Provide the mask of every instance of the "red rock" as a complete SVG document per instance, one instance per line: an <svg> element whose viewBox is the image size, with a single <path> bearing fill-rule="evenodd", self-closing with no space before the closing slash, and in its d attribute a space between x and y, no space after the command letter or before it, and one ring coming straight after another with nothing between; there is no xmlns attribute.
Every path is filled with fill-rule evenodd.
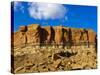
<svg viewBox="0 0 100 75"><path fill-rule="evenodd" d="M23 32L27 31L27 27L25 26L20 26L19 31Z"/></svg>
<svg viewBox="0 0 100 75"><path fill-rule="evenodd" d="M27 43L30 44L36 45L40 44L40 26L37 24L31 24L33 25L29 25L28 28L27 26L28 30L26 33L27 39Z"/></svg>
<svg viewBox="0 0 100 75"><path fill-rule="evenodd" d="M65 27L63 27L63 41L65 44L69 42L70 38L69 40L69 28Z"/></svg>
<svg viewBox="0 0 100 75"><path fill-rule="evenodd" d="M71 39L74 45L78 43L79 43L81 35L81 31L74 28L72 28L71 31L72 36L71 34L72 38Z"/></svg>
<svg viewBox="0 0 100 75"><path fill-rule="evenodd" d="M20 45L26 44L26 37L25 32L15 32L13 38L13 45L16 46L22 46Z"/></svg>
<svg viewBox="0 0 100 75"><path fill-rule="evenodd" d="M55 40L56 44L60 45L63 41L62 36L63 36L62 27L63 26L56 26L55 29Z"/></svg>
<svg viewBox="0 0 100 75"><path fill-rule="evenodd" d="M90 43L95 43L96 41L96 33L92 30L88 30L88 39Z"/></svg>
<svg viewBox="0 0 100 75"><path fill-rule="evenodd" d="M50 43L51 41L51 27L50 26L46 26L41 28L42 29L41 33L42 31L41 37L43 38L41 40L45 42Z"/></svg>
<svg viewBox="0 0 100 75"><path fill-rule="evenodd" d="M40 29L40 25L38 24L32 24L27 26L28 31L37 30L38 30Z"/></svg>
<svg viewBox="0 0 100 75"><path fill-rule="evenodd" d="M88 43L86 44L92 43L96 43L96 33L89 29L84 29L80 28L82 29L76 28L71 28L59 26L49 27L51 26L40 27L40 25L38 24L33 24L29 25L27 27L25 26L20 26L20 27L19 31L13 33L12 36L12 42L14 46L24 44L32 44L36 45L36 44L40 45L40 43L47 43L45 44L53 43L58 45L62 45L65 46L63 45L70 42L74 43L71 45L75 45L83 43Z"/></svg>

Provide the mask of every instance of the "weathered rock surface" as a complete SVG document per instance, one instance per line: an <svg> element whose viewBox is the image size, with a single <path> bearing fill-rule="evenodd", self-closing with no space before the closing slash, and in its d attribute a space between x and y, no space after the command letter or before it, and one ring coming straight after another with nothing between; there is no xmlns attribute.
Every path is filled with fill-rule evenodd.
<svg viewBox="0 0 100 75"><path fill-rule="evenodd" d="M91 44L92 41L92 43L96 42L96 37L97 39L96 34L97 33L95 33L91 30L86 31L88 32L88 40Z"/></svg>
<svg viewBox="0 0 100 75"><path fill-rule="evenodd" d="M34 24L26 26L21 26L17 32L12 33L12 41L11 39L12 45L12 51L11 56L12 54L12 71L13 73L38 72L58 71L74 70L89 69L96 69L97 67L97 47L96 49L97 41L96 43L97 39L96 33L92 30L88 29L79 29L60 26L55 26L53 27L49 26L41 27L41 26L37 24ZM59 47L62 46L64 47ZM36 47L37 46L39 47Z"/></svg>
<svg viewBox="0 0 100 75"><path fill-rule="evenodd" d="M21 45L19 46L25 45L27 41L26 38L25 32L16 32L11 34L15 34L12 36L12 46L15 45L13 46L18 46Z"/></svg>
<svg viewBox="0 0 100 75"><path fill-rule="evenodd" d="M62 34L63 34L62 30L62 26L56 26L55 29L55 40L56 44L61 44L62 42Z"/></svg>
<svg viewBox="0 0 100 75"><path fill-rule="evenodd" d="M41 35L41 43L51 43L51 27L50 26L46 26L41 28L41 33L40 31Z"/></svg>
<svg viewBox="0 0 100 75"><path fill-rule="evenodd" d="M37 24L34 24L30 25L27 27L28 31L26 33L27 38L27 42L28 44L39 45L40 43L40 26Z"/></svg>
<svg viewBox="0 0 100 75"><path fill-rule="evenodd" d="M14 41L12 41L14 45L14 46L19 45L24 43L27 44L31 44L40 45L41 43L44 44L42 43L46 44L50 44L54 43L56 45L63 45L69 43L73 44L71 45L76 45L80 44L79 45L83 43L86 43L89 47L89 44L94 43L95 45L96 41L96 34L93 30L87 29L70 28L61 26L56 26L52 27L48 26L40 27L41 26L37 24L34 24L30 25L26 26L28 27L24 26L20 26L20 27L19 31L15 32L13 35Z"/></svg>
<svg viewBox="0 0 100 75"><path fill-rule="evenodd" d="M66 27L63 27L63 35L62 33L63 37L62 40L63 38L63 43L67 43L71 41L70 36L71 38L70 34L70 30L69 32L70 28Z"/></svg>
<svg viewBox="0 0 100 75"><path fill-rule="evenodd" d="M96 69L97 67L97 55L95 49L96 48L87 48L81 49L81 46L80 49L78 48L77 47L75 51L75 48L73 52L73 48L69 49L63 49L57 48L53 49L53 48L48 49L50 48L45 49L41 48L42 49L33 49L33 47L31 46L26 47L28 46L25 47L20 49L15 48L17 49L14 50L15 56L13 57L14 59L14 64L12 68L12 70L14 73L18 73L33 72L42 72L55 71L59 71L74 70L89 69Z"/></svg>

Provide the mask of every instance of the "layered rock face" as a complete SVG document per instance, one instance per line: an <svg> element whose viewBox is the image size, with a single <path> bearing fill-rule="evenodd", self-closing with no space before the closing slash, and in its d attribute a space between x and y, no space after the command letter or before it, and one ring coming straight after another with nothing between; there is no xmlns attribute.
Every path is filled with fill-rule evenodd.
<svg viewBox="0 0 100 75"><path fill-rule="evenodd" d="M13 38L11 38L15 40L13 42L12 40L13 46L16 46L24 44L30 44L35 45L48 44L63 45L67 45L69 43L72 45L74 45L87 44L88 48L90 44L95 44L96 42L96 33L93 31L89 29L81 29L71 28L60 26L53 26L55 27L48 26L40 27L40 25L36 24L31 24L33 25L24 26L20 26L19 31L18 31L14 33L13 34Z"/></svg>
<svg viewBox="0 0 100 75"><path fill-rule="evenodd" d="M40 26L37 24L32 24L34 25L29 25L27 28L26 34L27 40L28 45L29 44L38 45L40 44Z"/></svg>

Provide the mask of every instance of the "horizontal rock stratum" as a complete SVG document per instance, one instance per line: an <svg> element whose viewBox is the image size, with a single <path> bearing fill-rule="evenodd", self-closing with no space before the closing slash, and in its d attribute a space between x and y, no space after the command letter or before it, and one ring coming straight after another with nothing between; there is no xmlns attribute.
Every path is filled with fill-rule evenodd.
<svg viewBox="0 0 100 75"><path fill-rule="evenodd" d="M77 28L72 28L61 26L41 26L38 24L30 24L32 25L24 26L20 26L18 31L14 32L12 32L12 46L19 46L25 44L39 45L39 46L43 44L49 44L62 45L66 45L68 44L75 45L84 43L88 45L89 46L91 44L96 44L96 40L97 40L96 34L93 30L89 29Z"/></svg>

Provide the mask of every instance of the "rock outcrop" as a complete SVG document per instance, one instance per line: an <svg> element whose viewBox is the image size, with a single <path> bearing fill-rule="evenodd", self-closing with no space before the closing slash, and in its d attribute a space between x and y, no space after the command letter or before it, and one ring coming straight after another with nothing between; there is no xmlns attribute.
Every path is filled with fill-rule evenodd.
<svg viewBox="0 0 100 75"><path fill-rule="evenodd" d="M13 34L11 42L12 42L12 46L20 46L18 45L22 46L26 44L27 40L26 41L26 36L25 32L19 32L21 31L13 33L11 34Z"/></svg>
<svg viewBox="0 0 100 75"><path fill-rule="evenodd" d="M51 43L51 27L49 26L44 26L46 27L42 27L41 30L40 35L41 33L41 43Z"/></svg>
<svg viewBox="0 0 100 75"><path fill-rule="evenodd" d="M63 38L62 40L63 34L63 30L62 32L63 27L61 26L56 26L55 29L55 43L58 45L63 43Z"/></svg>
<svg viewBox="0 0 100 75"><path fill-rule="evenodd" d="M11 58L12 62L11 68L13 73L38 72L58 71L74 70L89 69L96 69L97 67L97 47L96 49L97 43L97 38L96 34L93 30L89 29L76 28L72 28L60 26L44 26L42 27L38 24L30 24L32 25L24 26L20 26L18 31L12 33L11 41L12 45Z"/></svg>
<svg viewBox="0 0 100 75"><path fill-rule="evenodd" d="M28 44L39 45L40 43L40 26L37 24L31 24L33 25L29 25L27 28L26 34L27 38L27 42Z"/></svg>
<svg viewBox="0 0 100 75"><path fill-rule="evenodd" d="M63 45L68 45L70 42L70 45L75 45L86 44L89 48L89 45L97 43L96 42L96 34L93 30L89 29L85 29L79 28L81 29L76 28L72 28L60 26L53 26L55 27L47 26L42 27L38 24L31 24L33 25L24 26L20 26L19 31L18 31L14 33L13 34L14 38L13 36L14 42L12 39L13 46L16 46L24 44L30 44L34 45L49 44L61 45L65 46Z"/></svg>

